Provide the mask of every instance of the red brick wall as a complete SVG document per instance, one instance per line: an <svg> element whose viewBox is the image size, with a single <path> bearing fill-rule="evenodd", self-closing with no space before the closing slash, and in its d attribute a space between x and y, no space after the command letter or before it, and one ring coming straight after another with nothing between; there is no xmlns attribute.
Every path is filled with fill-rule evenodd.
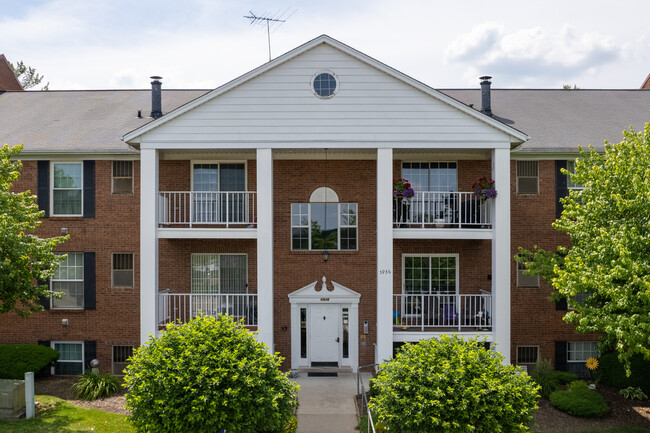
<svg viewBox="0 0 650 433"><path fill-rule="evenodd" d="M374 363L374 344L376 336L376 161L304 161L274 160L274 309L275 323L274 336L276 348L286 358L283 367L289 368L291 355L290 338L291 321L288 294L316 281L320 281L323 276L361 294L359 310L359 329L363 330L363 321L368 320L370 333L359 341L359 365ZM312 192L319 187L329 187L338 194L340 203L351 202L358 203L358 251L330 251L329 261L324 262L320 251L291 251L291 203L308 203Z"/></svg>
<svg viewBox="0 0 650 433"><path fill-rule="evenodd" d="M45 218L36 233L42 237L50 237L59 235L62 227L67 228L71 238L57 249L62 252L95 252L96 264L96 310L52 310L33 314L26 320L14 314L0 314L0 343L35 343L39 340L57 340L74 341L97 340L97 357L102 371L111 371L112 345L139 345L139 277L139 225L140 221L139 204L140 196L139 183L139 161L134 161L134 193L127 195L111 195L112 161L95 161L95 218L63 218L57 217ZM112 253L134 253L134 288L112 288L111 283ZM15 185L15 190L37 191L37 161L24 161L21 177ZM69 320L69 326L62 326L63 317Z"/></svg>
<svg viewBox="0 0 650 433"><path fill-rule="evenodd" d="M511 303L512 307L511 326L511 362L516 362L516 347L522 345L539 346L539 357L555 362L555 341L564 341L597 340L597 336L590 334L577 334L572 327L561 320L566 311L557 311L554 303L549 300L553 289L541 280L539 288L517 287L517 264L513 259L511 278ZM555 161L551 160L539 161L539 195L520 195L516 193L516 161L511 161L511 251L513 256L517 254L519 246L531 250L535 245L553 252L558 245L568 245L569 241L568 236L553 229L552 224L555 220L556 209L555 172Z"/></svg>

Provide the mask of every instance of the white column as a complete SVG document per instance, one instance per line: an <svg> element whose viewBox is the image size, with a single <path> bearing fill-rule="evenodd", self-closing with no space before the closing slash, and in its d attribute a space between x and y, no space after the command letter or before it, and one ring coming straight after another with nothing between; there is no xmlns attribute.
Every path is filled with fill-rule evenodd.
<svg viewBox="0 0 650 433"><path fill-rule="evenodd" d="M155 336L157 331L157 314L158 302L157 298L158 288L158 266L159 262L158 247L157 224L158 213L159 155L157 149L142 149L140 153L141 157L140 166L140 192L141 196L140 217L140 343L145 344L151 335Z"/></svg>
<svg viewBox="0 0 650 433"><path fill-rule="evenodd" d="M392 321L393 287L393 245L392 222L392 191L393 157L392 149L377 149L377 156L377 253L377 338L376 363L392 358L393 348Z"/></svg>
<svg viewBox="0 0 650 433"><path fill-rule="evenodd" d="M270 353L275 353L274 344L273 289L273 165L272 149L257 149L257 255L258 331L258 339L267 345Z"/></svg>
<svg viewBox="0 0 650 433"><path fill-rule="evenodd" d="M493 208L492 221L493 232L492 247L492 277L493 315L492 322L494 339L497 344L497 350L503 355L505 364L510 364L511 342L511 303L510 299L511 279L511 266L512 258L510 236L510 152L509 147L494 149L492 156L492 174L497 194Z"/></svg>

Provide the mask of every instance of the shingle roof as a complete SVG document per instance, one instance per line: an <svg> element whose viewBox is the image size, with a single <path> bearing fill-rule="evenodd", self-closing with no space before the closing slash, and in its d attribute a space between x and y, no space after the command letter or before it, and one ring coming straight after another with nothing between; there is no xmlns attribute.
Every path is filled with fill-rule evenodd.
<svg viewBox="0 0 650 433"><path fill-rule="evenodd" d="M607 90L491 89L491 106L494 117L511 126L526 133L531 138L514 152L527 153L575 153L579 146L586 147L591 144L598 150L604 150L604 139L616 144L622 140L622 132L631 126L638 131L642 131L646 121L650 123L650 90ZM481 110L481 89L447 89L442 92L469 105L474 103L474 108Z"/></svg>
<svg viewBox="0 0 650 433"><path fill-rule="evenodd" d="M136 152L121 140L122 135L151 121L151 90L99 90L97 91L33 91L7 92L0 94L0 145L24 143L23 154L49 152L69 152L81 153L90 152L127 153ZM163 90L162 97L163 113L167 113L205 93L207 90ZM138 109L142 111L143 118L137 118Z"/></svg>

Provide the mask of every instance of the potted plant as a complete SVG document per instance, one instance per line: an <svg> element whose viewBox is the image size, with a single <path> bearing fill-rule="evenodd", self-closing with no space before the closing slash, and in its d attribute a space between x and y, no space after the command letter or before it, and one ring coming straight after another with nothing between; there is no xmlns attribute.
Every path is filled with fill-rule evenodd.
<svg viewBox="0 0 650 433"><path fill-rule="evenodd" d="M393 179L393 195L394 199L393 204L394 220L397 224L401 224L407 220L409 214L410 200L414 195L414 191L407 179L398 178L400 179Z"/></svg>
<svg viewBox="0 0 650 433"><path fill-rule="evenodd" d="M475 197L482 201L482 202L490 198L494 198L497 196L497 192L495 188L495 184L494 180L486 177L481 177L472 187Z"/></svg>

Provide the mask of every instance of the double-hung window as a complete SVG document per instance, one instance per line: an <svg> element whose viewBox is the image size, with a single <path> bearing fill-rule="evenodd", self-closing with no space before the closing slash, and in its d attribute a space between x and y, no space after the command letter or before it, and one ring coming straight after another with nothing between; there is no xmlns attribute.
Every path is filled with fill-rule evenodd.
<svg viewBox="0 0 650 433"><path fill-rule="evenodd" d="M55 270L51 279L51 291L61 293L61 298L51 297L51 308L70 309L84 309L84 254L79 252L73 252L67 253L67 257L60 263L59 268Z"/></svg>
<svg viewBox="0 0 650 433"><path fill-rule="evenodd" d="M402 317L424 315L424 317L434 317L434 323L448 325L455 324L458 317L458 308L456 296L458 292L458 255L403 255L403 290L401 310Z"/></svg>
<svg viewBox="0 0 650 433"><path fill-rule="evenodd" d="M572 174L575 173L575 164L576 164L575 160L570 160L568 161L567 162L567 187L570 191L572 189L576 190L580 190L584 189L584 185L578 183L573 181L572 178Z"/></svg>
<svg viewBox="0 0 650 433"><path fill-rule="evenodd" d="M244 163L194 163L192 180L193 198L192 210L193 214L193 222L213 224L230 223L242 223L247 222L249 205L246 190L246 171Z"/></svg>
<svg viewBox="0 0 650 433"><path fill-rule="evenodd" d="M358 220L357 203L293 203L291 208L292 250L356 250L358 237Z"/></svg>
<svg viewBox="0 0 650 433"><path fill-rule="evenodd" d="M112 194L133 194L133 161L113 161L112 166Z"/></svg>
<svg viewBox="0 0 650 433"><path fill-rule="evenodd" d="M587 358L598 358L599 354L599 343L595 341L573 341L571 342L567 342L567 371L575 373L579 375L583 375L587 373L586 362Z"/></svg>
<svg viewBox="0 0 650 433"><path fill-rule="evenodd" d="M53 341L50 346L55 350L59 352L59 357L55 364L54 371L55 374L70 375L81 375L84 371L84 342L62 342Z"/></svg>
<svg viewBox="0 0 650 433"><path fill-rule="evenodd" d="M52 162L52 216L82 216L83 184L83 166L81 162Z"/></svg>

